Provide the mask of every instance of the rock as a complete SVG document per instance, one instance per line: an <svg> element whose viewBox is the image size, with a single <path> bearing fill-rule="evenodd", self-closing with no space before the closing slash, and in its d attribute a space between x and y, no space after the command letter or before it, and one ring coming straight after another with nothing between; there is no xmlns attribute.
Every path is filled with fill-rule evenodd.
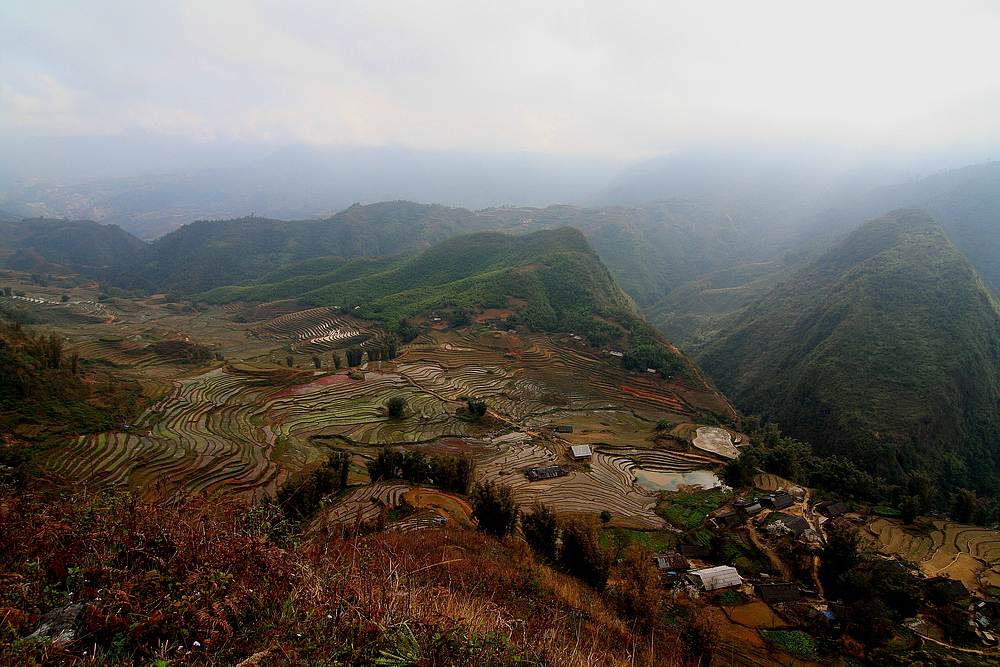
<svg viewBox="0 0 1000 667"><path fill-rule="evenodd" d="M85 603L75 603L51 610L44 614L35 629L26 639L33 639L43 637L52 637L54 646L63 646L72 642L85 634L88 628L88 619L95 608Z"/></svg>

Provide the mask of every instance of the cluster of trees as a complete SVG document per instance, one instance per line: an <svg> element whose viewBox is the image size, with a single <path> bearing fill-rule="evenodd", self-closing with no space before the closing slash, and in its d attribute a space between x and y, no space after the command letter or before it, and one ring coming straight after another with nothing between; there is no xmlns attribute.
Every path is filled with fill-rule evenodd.
<svg viewBox="0 0 1000 667"><path fill-rule="evenodd" d="M632 543L617 532L610 546L601 546L598 522L592 518L558 518L550 508L536 501L529 512L521 513L509 486L494 482L476 484L470 498L480 531L501 539L515 533L519 526L525 540L538 559L585 582L597 590L608 593L614 605L628 618L648 630L660 622L660 612L666 602L659 574L654 565L651 551L643 545ZM609 577L617 563L617 574L614 585L609 587ZM611 517L605 511L601 518L605 526Z"/></svg>
<svg viewBox="0 0 1000 667"><path fill-rule="evenodd" d="M336 450L330 454L323 464L310 472L294 476L287 481L278 489L277 500L286 517L291 520L301 520L307 518L317 510L323 497L338 492L346 487L350 463L349 453L344 450Z"/></svg>
<svg viewBox="0 0 1000 667"><path fill-rule="evenodd" d="M438 455L428 458L423 452L412 450L405 451L386 448L380 451L376 458L368 462L367 469L372 482L393 479L402 479L418 484L432 484L444 490L462 494L469 493L475 471L475 460L465 452L456 456Z"/></svg>
<svg viewBox="0 0 1000 667"><path fill-rule="evenodd" d="M1000 517L997 505L982 501L973 491L963 488L941 493L938 484L925 472L918 470L907 473L896 484L872 475L843 456L817 456L809 444L784 436L774 422L765 424L757 417L746 417L742 428L749 437L750 444L743 451L740 458L729 463L722 469L722 478L727 484L736 488L751 486L754 474L761 470L850 499L896 508L905 522L913 523L918 516L937 511L944 511L955 521L992 526Z"/></svg>
<svg viewBox="0 0 1000 667"><path fill-rule="evenodd" d="M551 509L540 503L536 502L529 513L521 513L510 487L497 482L484 482L476 485L470 497L471 504L480 530L488 534L501 539L514 533L520 524L526 541L536 555L543 561L560 567L568 573L588 583L598 590L603 590L607 582L614 555L600 546L596 521L580 519L559 520Z"/></svg>
<svg viewBox="0 0 1000 667"><path fill-rule="evenodd" d="M486 414L488 406L485 401L471 398L467 400L467 408L470 415L477 419L482 417Z"/></svg>

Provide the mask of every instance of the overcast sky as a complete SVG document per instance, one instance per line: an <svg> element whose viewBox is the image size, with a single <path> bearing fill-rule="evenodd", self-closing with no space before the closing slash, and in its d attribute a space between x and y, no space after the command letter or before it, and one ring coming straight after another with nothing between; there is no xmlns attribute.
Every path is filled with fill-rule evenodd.
<svg viewBox="0 0 1000 667"><path fill-rule="evenodd" d="M643 158L702 140L802 140L920 147L1000 139L1000 1L790 1L523 1L165 0L6 0L0 16L0 138L117 134L131 129L258 142L411 146L419 148L519 151Z"/></svg>

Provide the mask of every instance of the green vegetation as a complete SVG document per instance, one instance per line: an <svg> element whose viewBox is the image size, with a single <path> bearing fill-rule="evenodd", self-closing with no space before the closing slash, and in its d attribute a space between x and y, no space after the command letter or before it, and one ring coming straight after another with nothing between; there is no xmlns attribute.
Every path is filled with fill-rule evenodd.
<svg viewBox="0 0 1000 667"><path fill-rule="evenodd" d="M789 653L800 656L807 659L815 657L817 649L816 641L809 635L801 631L769 630L759 630L762 636L777 647Z"/></svg>
<svg viewBox="0 0 1000 667"><path fill-rule="evenodd" d="M997 461L991 452L1000 431L1000 312L970 265L924 212L902 209L861 226L837 246L747 309L737 323L699 358L703 366L743 410L764 415L815 446L821 455L838 454L865 465L865 470L899 484L907 470L926 470L947 494L964 487L992 495L1000 491Z"/></svg>
<svg viewBox="0 0 1000 667"><path fill-rule="evenodd" d="M688 494L674 493L664 493L657 507L657 513L675 526L686 531L696 530L702 524L707 516L727 499L727 495L717 488Z"/></svg>

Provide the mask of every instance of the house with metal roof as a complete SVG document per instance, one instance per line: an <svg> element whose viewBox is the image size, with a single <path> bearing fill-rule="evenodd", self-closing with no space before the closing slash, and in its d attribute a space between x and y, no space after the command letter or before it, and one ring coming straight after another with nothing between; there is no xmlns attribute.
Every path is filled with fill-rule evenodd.
<svg viewBox="0 0 1000 667"><path fill-rule="evenodd" d="M569 448L571 457L575 460L580 460L587 459L592 457L592 451L589 445L574 445Z"/></svg>
<svg viewBox="0 0 1000 667"><path fill-rule="evenodd" d="M688 575L690 581L697 586L707 592L732 587L741 586L743 581L737 570L729 566L717 566L714 567L691 571Z"/></svg>

